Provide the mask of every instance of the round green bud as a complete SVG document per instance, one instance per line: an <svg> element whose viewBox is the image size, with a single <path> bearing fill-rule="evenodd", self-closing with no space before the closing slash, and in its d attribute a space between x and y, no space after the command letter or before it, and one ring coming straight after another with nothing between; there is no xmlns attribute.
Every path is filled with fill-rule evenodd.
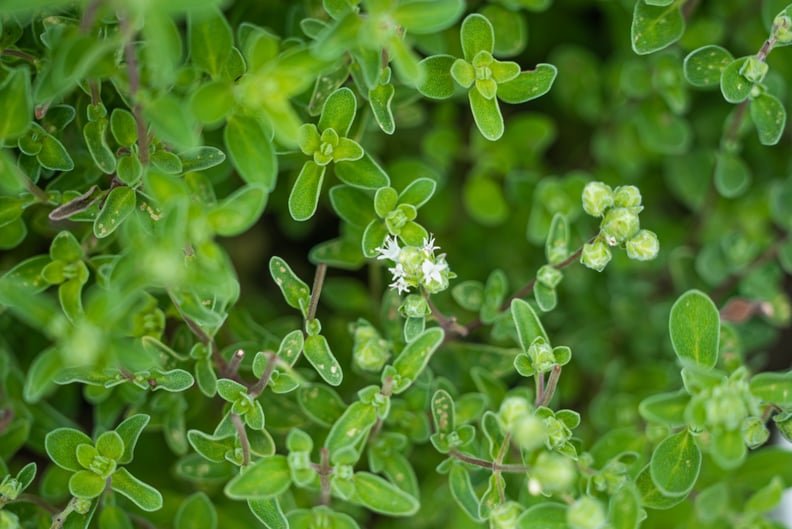
<svg viewBox="0 0 792 529"><path fill-rule="evenodd" d="M517 526L517 521L524 508L518 503L514 501L508 501L494 507L489 516L491 529L515 529Z"/></svg>
<svg viewBox="0 0 792 529"><path fill-rule="evenodd" d="M524 397L510 396L503 400L499 410L499 417L501 422L507 431L513 431L520 421L529 416L532 416L532 406Z"/></svg>
<svg viewBox="0 0 792 529"><path fill-rule="evenodd" d="M570 506L567 511L567 523L573 529L599 529L605 524L606 520L605 510L600 502L594 498L589 496L583 496Z"/></svg>
<svg viewBox="0 0 792 529"><path fill-rule="evenodd" d="M640 230L640 231L626 243L626 249L628 257L635 260L646 261L654 259L659 252L659 240L656 234L649 230Z"/></svg>
<svg viewBox="0 0 792 529"><path fill-rule="evenodd" d="M311 468L310 453L306 451L293 451L288 454L287 459L288 464L290 469L295 471L309 469Z"/></svg>
<svg viewBox="0 0 792 529"><path fill-rule="evenodd" d="M531 359L534 369L539 373L549 372L556 363L555 356L552 348L549 344L545 343L543 339L536 339L530 346L527 353Z"/></svg>
<svg viewBox="0 0 792 529"><path fill-rule="evenodd" d="M743 421L748 415L748 410L743 400L740 396L733 393L714 393L710 399L705 403L706 417L707 424L712 426L719 425L730 431L735 430L740 427Z"/></svg>
<svg viewBox="0 0 792 529"><path fill-rule="evenodd" d="M642 199L640 191L635 185L618 186L614 191L614 205L617 207L624 207L629 208L641 206Z"/></svg>
<svg viewBox="0 0 792 529"><path fill-rule="evenodd" d="M537 281L542 284L550 288L555 288L560 283L563 278L563 273L554 267L549 265L544 265L537 271Z"/></svg>
<svg viewBox="0 0 792 529"><path fill-rule="evenodd" d="M744 420L741 427L741 432L745 443L749 448L754 449L762 445L768 440L770 433L768 429L760 418L753 416L754 417L749 417Z"/></svg>
<svg viewBox="0 0 792 529"><path fill-rule="evenodd" d="M427 302L422 295L412 294L406 297L400 308L400 310L404 316L408 317L421 318L431 313Z"/></svg>
<svg viewBox="0 0 792 529"><path fill-rule="evenodd" d="M750 56L740 69L739 73L749 81L753 83L761 83L769 69L767 63L755 56Z"/></svg>
<svg viewBox="0 0 792 529"><path fill-rule="evenodd" d="M610 250L605 242L598 238L592 243L586 243L583 248L580 261L582 264L591 269L601 272L613 257Z"/></svg>
<svg viewBox="0 0 792 529"><path fill-rule="evenodd" d="M564 456L550 452L543 452L537 457L529 483L529 491L533 494L549 494L566 490L572 486L576 478L576 472L574 462L570 459Z"/></svg>
<svg viewBox="0 0 792 529"><path fill-rule="evenodd" d="M584 188L582 195L582 202L584 211L591 216L599 217L603 215L606 209L614 205L614 193L610 186L601 182L589 182Z"/></svg>
<svg viewBox="0 0 792 529"><path fill-rule="evenodd" d="M638 216L632 208L623 208L619 207L608 210L603 219L601 226L601 231L604 236L607 243L611 246L619 245L636 235L639 231L640 227L640 222Z"/></svg>
<svg viewBox="0 0 792 529"><path fill-rule="evenodd" d="M318 319L315 318L310 320L306 321L305 326L306 334L309 336L315 336L321 333L322 328L321 323Z"/></svg>
<svg viewBox="0 0 792 529"><path fill-rule="evenodd" d="M772 35L776 40L777 42L786 44L792 42L792 20L784 11L775 18L773 22Z"/></svg>
<svg viewBox="0 0 792 529"><path fill-rule="evenodd" d="M92 499L80 498L73 498L74 511L80 514L87 514L91 507L92 503Z"/></svg>
<svg viewBox="0 0 792 529"><path fill-rule="evenodd" d="M529 415L521 418L514 423L512 433L513 438L521 448L526 451L531 451L544 445L547 438L547 433L544 422L534 415Z"/></svg>

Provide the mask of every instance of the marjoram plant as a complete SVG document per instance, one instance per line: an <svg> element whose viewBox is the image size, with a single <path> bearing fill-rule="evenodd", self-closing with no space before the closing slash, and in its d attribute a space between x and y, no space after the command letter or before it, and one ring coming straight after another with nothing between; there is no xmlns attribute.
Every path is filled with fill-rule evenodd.
<svg viewBox="0 0 792 529"><path fill-rule="evenodd" d="M791 0L178 0L0 0L0 529L341 529L434 528L548 529L785 528L774 512L792 481L792 454L777 443L792 438L792 375L789 352L792 281L792 137L785 126L792 76Z"/></svg>

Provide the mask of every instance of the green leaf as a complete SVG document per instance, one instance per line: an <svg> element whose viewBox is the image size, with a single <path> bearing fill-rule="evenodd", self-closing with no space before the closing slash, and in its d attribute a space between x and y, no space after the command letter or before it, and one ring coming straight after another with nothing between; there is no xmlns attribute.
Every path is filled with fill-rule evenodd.
<svg viewBox="0 0 792 529"><path fill-rule="evenodd" d="M265 187L257 184L251 184L240 188L220 202L209 211L207 218L210 224L217 234L230 237L238 235L248 230L259 219L265 208L269 194Z"/></svg>
<svg viewBox="0 0 792 529"><path fill-rule="evenodd" d="M355 499L368 508L373 511L391 516L408 516L414 514L420 506L418 500L377 475L366 472L356 472L353 477L355 489Z"/></svg>
<svg viewBox="0 0 792 529"><path fill-rule="evenodd" d="M96 439L96 449L100 455L116 461L121 458L124 452L124 444L122 439L117 432L111 430L103 433Z"/></svg>
<svg viewBox="0 0 792 529"><path fill-rule="evenodd" d="M291 486L291 477L287 457L278 454L262 458L241 471L238 475L228 482L224 489L225 494L231 499L252 499L273 498L285 492Z"/></svg>
<svg viewBox="0 0 792 529"><path fill-rule="evenodd" d="M535 505L522 512L517 521L516 525L517 529L569 529L567 522L567 509L566 505L557 503L544 502Z"/></svg>
<svg viewBox="0 0 792 529"><path fill-rule="evenodd" d="M357 106L357 102L354 93L348 88L342 87L331 94L324 103L318 124L318 128L323 131L330 128L334 129L340 137L346 137L348 134L356 114Z"/></svg>
<svg viewBox="0 0 792 529"><path fill-rule="evenodd" d="M186 102L172 93L164 93L146 103L143 110L144 117L150 124L155 133L163 140L180 149L188 150L197 147L199 142L199 136L198 129Z"/></svg>
<svg viewBox="0 0 792 529"><path fill-rule="evenodd" d="M415 381L418 376L423 370L429 361L432 355L444 340L445 334L442 328L436 327L425 331L411 342L407 344L394 361L393 366L398 374L404 379Z"/></svg>
<svg viewBox="0 0 792 529"><path fill-rule="evenodd" d="M684 415L686 408L690 401L690 395L684 390L671 393L659 393L642 400L639 406L639 411L642 417L647 420L671 426L680 426L686 423Z"/></svg>
<svg viewBox="0 0 792 529"><path fill-rule="evenodd" d="M636 490L632 485L628 483L620 487L610 498L608 513L608 518L613 529L638 529L642 517L642 513L640 500Z"/></svg>
<svg viewBox="0 0 792 529"><path fill-rule="evenodd" d="M273 255L269 262L269 268L271 276L280 289L288 305L294 308L301 310L305 317L310 299L311 293L308 285L299 278L282 258Z"/></svg>
<svg viewBox="0 0 792 529"><path fill-rule="evenodd" d="M668 496L662 493L652 480L650 470L650 466L648 463L638 475L635 481L638 492L641 497L641 502L644 507L663 510L668 509L684 501L685 495Z"/></svg>
<svg viewBox="0 0 792 529"><path fill-rule="evenodd" d="M359 441L367 436L370 429L377 422L377 416L376 409L373 405L364 403L360 401L356 401L350 405L331 427L326 439L324 445L329 451L331 455L340 450L346 447L355 447Z"/></svg>
<svg viewBox="0 0 792 529"><path fill-rule="evenodd" d="M740 430L727 430L718 428L712 431L710 442L710 454L717 465L724 469L731 469L736 468L742 464L746 458L747 450L743 436Z"/></svg>
<svg viewBox="0 0 792 529"><path fill-rule="evenodd" d="M165 174L172 174L177 175L183 173L183 166L180 158L175 154L169 151L163 149L159 149L151 153L150 160L154 167Z"/></svg>
<svg viewBox="0 0 792 529"><path fill-rule="evenodd" d="M540 97L548 92L552 87L557 75L557 69L553 64L537 64L536 69L522 72L515 79L498 85L497 97L506 103L515 104L523 103Z"/></svg>
<svg viewBox="0 0 792 529"><path fill-rule="evenodd" d="M93 231L95 236L100 239L108 236L114 232L135 209L136 205L136 194L133 188L125 186L120 186L112 189L105 200L102 208L96 218L93 224Z"/></svg>
<svg viewBox="0 0 792 529"><path fill-rule="evenodd" d="M289 213L294 220L303 221L310 219L316 211L323 181L326 169L326 166L317 165L314 161L309 160L304 163L291 191L288 201Z"/></svg>
<svg viewBox="0 0 792 529"><path fill-rule="evenodd" d="M417 208L422 207L425 203L429 201L434 194L437 185L434 179L428 178L417 178L406 187L402 191L398 196L398 204L409 204Z"/></svg>
<svg viewBox="0 0 792 529"><path fill-rule="evenodd" d="M554 287L551 287L539 282L537 282L534 287L534 298L537 303L537 306L544 312L552 311L557 306L557 295Z"/></svg>
<svg viewBox="0 0 792 529"><path fill-rule="evenodd" d="M49 135L44 135L41 139L41 151L36 155L36 159L43 168L55 171L70 171L74 169L74 163L68 152L60 141L53 136Z"/></svg>
<svg viewBox="0 0 792 529"><path fill-rule="evenodd" d="M61 468L75 472L82 469L76 455L77 447L82 444L93 445L93 441L85 434L72 428L58 428L46 434L45 441L45 447L47 454L52 461Z"/></svg>
<svg viewBox="0 0 792 529"><path fill-rule="evenodd" d="M720 83L721 92L726 101L730 103L740 103L749 97L754 84L746 79L740 72L744 65L747 61L749 57L744 57L734 60L723 69L721 74Z"/></svg>
<svg viewBox="0 0 792 529"><path fill-rule="evenodd" d="M115 428L115 432L119 434L124 444L124 450L123 455L116 461L120 464L126 464L132 461L134 456L134 450L141 433L150 420L150 416L142 413L128 417Z"/></svg>
<svg viewBox="0 0 792 529"><path fill-rule="evenodd" d="M513 320L515 324L520 345L523 351L527 352L533 342L538 338L542 338L545 343L550 343L546 333L540 320L529 303L521 299L514 299L511 304L511 311Z"/></svg>
<svg viewBox="0 0 792 529"><path fill-rule="evenodd" d="M251 117L235 115L228 122L224 130L224 142L232 163L243 179L250 184L261 184L268 192L275 188L277 178L277 160L270 136L258 120Z"/></svg>
<svg viewBox="0 0 792 529"><path fill-rule="evenodd" d="M652 6L641 0L636 0L631 29L631 40L633 51L640 55L648 54L664 48L677 41L685 31L685 21L681 9L682 0L675 0L667 6Z"/></svg>
<svg viewBox="0 0 792 529"><path fill-rule="evenodd" d="M383 169L375 162L367 152L363 157L354 161L341 161L334 164L335 175L343 182L352 186L367 189L376 189L390 185L390 179Z"/></svg>
<svg viewBox="0 0 792 529"><path fill-rule="evenodd" d="M762 93L751 100L750 107L750 114L759 137L760 142L764 145L774 145L779 142L784 131L786 119L786 111L782 103L774 95L767 93Z"/></svg>
<svg viewBox="0 0 792 529"><path fill-rule="evenodd" d="M337 386L343 381L343 374L340 365L333 355L325 338L321 335L307 336L304 345L304 355L319 374L327 383L333 386Z"/></svg>
<svg viewBox="0 0 792 529"><path fill-rule="evenodd" d="M701 291L695 290L690 290L677 299L670 311L669 329L672 345L677 356L684 361L692 361L702 367L714 367L717 362L720 332L720 319L718 311L711 299Z"/></svg>
<svg viewBox="0 0 792 529"><path fill-rule="evenodd" d="M187 438L189 443L198 454L210 461L218 463L225 460L225 454L230 450L234 450L234 439L233 435L223 436L218 436L210 435L198 430L192 429L187 432Z"/></svg>
<svg viewBox="0 0 792 529"><path fill-rule="evenodd" d="M152 379L156 384L153 389L156 390L161 389L170 392L180 392L192 387L195 381L192 375L188 372L182 369L174 369L166 371L158 369L152 371Z"/></svg>
<svg viewBox="0 0 792 529"><path fill-rule="evenodd" d="M191 14L188 18L188 36L190 55L193 64L208 73L213 77L218 77L223 70L227 61L231 54L233 43L233 37L230 25L219 10L201 11L197 14Z"/></svg>
<svg viewBox="0 0 792 529"><path fill-rule="evenodd" d="M233 109L234 101L233 84L226 80L215 80L202 85L190 95L190 107L192 112L199 121L204 124L213 124L221 122Z"/></svg>
<svg viewBox="0 0 792 529"><path fill-rule="evenodd" d="M33 115L33 102L29 68L24 67L11 69L0 84L0 113L3 117L0 123L0 141L17 137L23 134L30 126Z"/></svg>
<svg viewBox="0 0 792 529"><path fill-rule="evenodd" d="M784 408L792 406L792 370L785 373L776 373L770 372L757 374L750 380L750 390L753 395L763 401L764 403L773 404Z"/></svg>
<svg viewBox="0 0 792 529"><path fill-rule="evenodd" d="M669 435L656 447L652 454L649 467L652 481L662 494L669 496L686 496L692 489L698 477L702 459L702 454L689 430L685 429L677 433Z"/></svg>
<svg viewBox="0 0 792 529"><path fill-rule="evenodd" d="M71 476L68 484L70 493L75 497L88 499L98 497L104 491L106 484L105 479L101 477L97 474L91 471L85 470L80 470Z"/></svg>
<svg viewBox="0 0 792 529"><path fill-rule="evenodd" d="M247 502L249 508L256 518L264 524L267 529L289 529L289 524L283 513L277 498L259 498L257 499L248 499Z"/></svg>
<svg viewBox="0 0 792 529"><path fill-rule="evenodd" d="M345 185L331 187L329 194L332 207L338 216L344 221L350 224L364 229L375 216L375 212L372 206L370 197L362 191L356 188Z"/></svg>
<svg viewBox="0 0 792 529"><path fill-rule="evenodd" d="M723 69L733 61L733 57L729 51L717 45L706 45L691 52L684 58L683 69L684 75L688 82L697 87L713 87L719 85Z"/></svg>
<svg viewBox="0 0 792 529"><path fill-rule="evenodd" d="M475 87L469 90L468 94L471 110L478 129L485 138L491 141L497 140L503 135L504 129L503 119L496 98L486 99Z"/></svg>
<svg viewBox="0 0 792 529"><path fill-rule="evenodd" d="M569 255L568 247L570 234L569 233L569 226L565 216L560 213L556 213L553 217L545 245L545 252L548 262L552 265L556 265L564 261Z"/></svg>
<svg viewBox="0 0 792 529"><path fill-rule="evenodd" d="M453 463L449 472L449 487L452 496L457 503L470 518L477 522L481 521L479 514L479 500L472 485L469 473L462 464Z"/></svg>
<svg viewBox="0 0 792 529"><path fill-rule="evenodd" d="M162 507L163 500L159 491L130 474L124 467L120 467L112 476L111 481L111 488L126 497L143 510L146 511L155 511Z"/></svg>
<svg viewBox="0 0 792 529"><path fill-rule="evenodd" d="M754 493L747 501L745 505L745 513L765 513L771 511L781 503L785 489L784 482L779 476L775 476L769 484Z"/></svg>
<svg viewBox="0 0 792 529"><path fill-rule="evenodd" d="M455 24L465 9L465 2L461 0L409 0L398 4L391 14L393 20L412 34L429 34L439 32Z"/></svg>
<svg viewBox="0 0 792 529"><path fill-rule="evenodd" d="M117 143L125 147L130 147L136 143L138 138L136 121L132 113L127 110L120 108L114 108L110 117L110 128L113 136Z"/></svg>
<svg viewBox="0 0 792 529"><path fill-rule="evenodd" d="M129 517L125 511L116 505L104 505L99 516L99 529L135 529Z"/></svg>
<svg viewBox="0 0 792 529"><path fill-rule="evenodd" d="M329 428L342 416L347 408L347 406L338 394L331 388L322 384L302 385L297 393L298 401L302 409L310 419L322 426Z"/></svg>
<svg viewBox="0 0 792 529"><path fill-rule="evenodd" d="M368 91L368 98L370 103L370 107L377 123L382 131L390 135L394 133L396 128L393 113L391 106L395 93L395 88L391 83L385 84L378 84L373 88Z"/></svg>
<svg viewBox="0 0 792 529"><path fill-rule="evenodd" d="M182 162L182 169L184 172L197 171L201 171L221 164L226 158L225 153L216 147L206 146L202 146L191 150L179 153L179 156Z"/></svg>
<svg viewBox="0 0 792 529"><path fill-rule="evenodd" d="M488 19L481 15L475 13L467 16L461 25L460 36L464 59L470 63L479 51L486 51L492 53L494 46L494 31L492 26Z"/></svg>
<svg viewBox="0 0 792 529"><path fill-rule="evenodd" d="M454 403L453 399L449 393L442 389L438 389L431 398L431 409L436 432L443 434L449 434L455 430Z"/></svg>
<svg viewBox="0 0 792 529"><path fill-rule="evenodd" d="M446 99L454 95L455 89L455 84L450 72L452 66L456 59L450 55L434 55L423 59L420 63L425 72L424 80L417 88L419 92L427 97L434 99Z"/></svg>
<svg viewBox="0 0 792 529"><path fill-rule="evenodd" d="M725 151L717 153L714 174L714 179L715 187L721 195L727 198L734 198L739 196L745 192L750 186L752 178L750 169L738 154Z"/></svg>
<svg viewBox="0 0 792 529"><path fill-rule="evenodd" d="M489 4L479 11L483 15L491 22L494 28L498 28L495 34L494 55L500 57L511 57L519 55L526 48L528 37L528 27L524 16L518 11L516 12L498 4Z"/></svg>
<svg viewBox="0 0 792 529"><path fill-rule="evenodd" d="M111 174L115 171L116 163L116 159L114 154L107 144L106 135L109 122L105 117L96 121L90 121L86 123L83 129L83 136L89 151L97 167L103 172L107 174Z"/></svg>
<svg viewBox="0 0 792 529"><path fill-rule="evenodd" d="M117 163L116 174L121 181L128 186L133 187L137 185L143 174L143 166L137 154L130 154L120 156Z"/></svg>

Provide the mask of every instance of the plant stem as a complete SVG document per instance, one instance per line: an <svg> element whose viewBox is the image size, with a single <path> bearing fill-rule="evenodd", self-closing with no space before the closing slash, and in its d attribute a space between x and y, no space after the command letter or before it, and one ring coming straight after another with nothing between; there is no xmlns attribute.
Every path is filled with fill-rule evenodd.
<svg viewBox="0 0 792 529"><path fill-rule="evenodd" d="M227 373L227 363L220 353L217 345L213 338L204 332L199 325L185 314L176 300L172 292L168 289L168 295L172 303L181 317L188 327L204 345L210 348L212 357L219 369L220 373Z"/></svg>
<svg viewBox="0 0 792 529"><path fill-rule="evenodd" d="M463 462L498 472L517 473L522 473L529 472L532 468L526 465L514 464L503 464L478 458L462 453L455 449L449 451L450 455Z"/></svg>
<svg viewBox="0 0 792 529"><path fill-rule="evenodd" d="M330 506L331 494L330 476L332 473L332 468L329 462L329 452L326 447L322 447L320 454L320 466L318 471L320 478L320 504L326 506Z"/></svg>
<svg viewBox="0 0 792 529"><path fill-rule="evenodd" d="M422 292L425 299L426 300L432 315L446 332L454 333L460 336L466 336L468 333L468 329L464 326L460 325L455 317L446 317L434 304L429 293L424 290Z"/></svg>
<svg viewBox="0 0 792 529"><path fill-rule="evenodd" d="M314 319L325 276L327 268L326 263L319 263L316 269L313 284L311 291L311 297L307 313L306 320L309 321Z"/></svg>
<svg viewBox="0 0 792 529"><path fill-rule="evenodd" d="M250 447L245 428L239 415L235 413L231 413L231 418L239 438L242 451L243 460L242 465L244 468L250 464Z"/></svg>
<svg viewBox="0 0 792 529"><path fill-rule="evenodd" d="M242 349L238 349L231 358L227 366L223 375L227 377L235 377L238 373L238 371L245 354Z"/></svg>
<svg viewBox="0 0 792 529"><path fill-rule="evenodd" d="M143 165L147 165L149 161L149 143L146 123L142 114L142 107L137 99L137 95L140 87L140 78L137 59L133 41L134 33L129 24L128 17L124 16L119 18L119 23L125 38L124 51L129 83L130 98L134 101L132 112L136 122L136 127L138 138L138 152L140 161Z"/></svg>
<svg viewBox="0 0 792 529"><path fill-rule="evenodd" d="M266 353L267 357L267 364L264 371L261 376L255 384L249 388L248 393L254 399L260 395L270 380L279 359L276 354L271 351Z"/></svg>
<svg viewBox="0 0 792 529"><path fill-rule="evenodd" d="M35 56L19 50L13 49L5 49L0 52L0 56L5 56L16 57L25 60L31 64L35 65L37 60Z"/></svg>
<svg viewBox="0 0 792 529"><path fill-rule="evenodd" d="M547 406L550 402L555 392L560 376L562 370L561 366L556 364L553 367L543 393L542 398L537 400L538 406Z"/></svg>

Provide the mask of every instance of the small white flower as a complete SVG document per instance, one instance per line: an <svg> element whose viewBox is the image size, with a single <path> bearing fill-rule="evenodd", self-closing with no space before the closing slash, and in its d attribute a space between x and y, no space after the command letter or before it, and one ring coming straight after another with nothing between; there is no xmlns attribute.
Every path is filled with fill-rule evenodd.
<svg viewBox="0 0 792 529"><path fill-rule="evenodd" d="M401 263L397 263L395 267L389 269L389 271L392 275L395 280L401 279L406 277L406 271Z"/></svg>
<svg viewBox="0 0 792 529"><path fill-rule="evenodd" d="M434 246L435 238L430 234L428 239L426 238L423 239L423 245L422 249L429 254L433 253L435 249L439 249L439 246Z"/></svg>
<svg viewBox="0 0 792 529"><path fill-rule="evenodd" d="M435 281L439 283L442 282L442 274L447 268L447 264L443 262L436 263L427 259L423 261L422 265L423 281L425 285Z"/></svg>
<svg viewBox="0 0 792 529"><path fill-rule="evenodd" d="M377 257L378 260L389 259L393 261L396 261L401 252L396 236L388 236L381 247L376 248L375 251L380 254Z"/></svg>
<svg viewBox="0 0 792 529"><path fill-rule="evenodd" d="M399 277L398 279L389 285L389 287L397 290L399 294L409 291L410 286L404 277Z"/></svg>

